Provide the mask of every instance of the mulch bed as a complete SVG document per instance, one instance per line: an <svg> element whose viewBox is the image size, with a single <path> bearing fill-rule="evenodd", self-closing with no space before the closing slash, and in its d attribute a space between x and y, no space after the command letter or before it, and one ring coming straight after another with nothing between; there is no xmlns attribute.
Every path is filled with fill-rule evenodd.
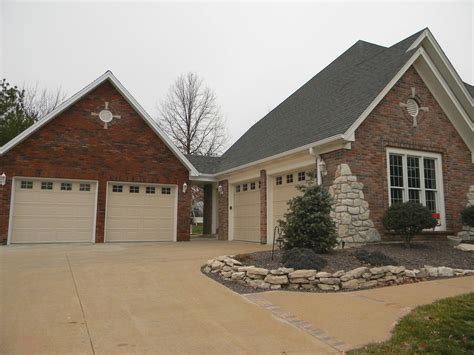
<svg viewBox="0 0 474 355"><path fill-rule="evenodd" d="M403 243L379 244L371 244L356 248L337 250L321 255L327 262L326 268L319 271L335 272L341 270L347 271L362 266L372 266L362 262L354 255L357 250L363 249L369 252L377 251L386 255L401 265L409 269L419 269L425 265L438 266L445 266L453 268L466 269L474 269L474 253L461 251L453 248L448 242L442 241L435 241L431 242L414 242L409 249ZM271 251L265 251L248 254L248 257L242 262L246 265L252 265L269 269L275 269L282 266L281 259L282 251L275 251L274 260L271 259Z"/></svg>
<svg viewBox="0 0 474 355"><path fill-rule="evenodd" d="M333 251L327 254L320 255L327 260L327 266L322 270L317 271L335 272L341 270L349 271L358 267L363 266L371 267L376 266L361 262L355 255L357 250L364 249L369 252L378 251L388 256L400 265L404 266L408 269L417 269L421 268L425 265L438 266L443 266L462 269L474 269L474 253L461 251L453 248L448 242L442 241L435 241L431 242L413 242L412 246L408 248L402 243L386 243L365 245L358 248L353 248ZM245 265L250 265L270 269L276 269L285 265L281 264L282 251L276 250L272 261L271 251L258 252L247 254L241 254L235 257ZM213 273L206 274L206 275L236 292L241 294L266 291L261 289L256 289L230 281L225 280ZM310 291L300 291L301 292L312 292Z"/></svg>

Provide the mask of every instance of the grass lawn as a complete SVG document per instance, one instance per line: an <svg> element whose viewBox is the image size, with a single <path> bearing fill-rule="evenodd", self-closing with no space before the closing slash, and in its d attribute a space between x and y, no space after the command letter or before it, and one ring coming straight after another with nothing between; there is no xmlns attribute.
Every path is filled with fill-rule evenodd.
<svg viewBox="0 0 474 355"><path fill-rule="evenodd" d="M193 223L192 228L192 234L202 234L203 232L203 226L202 224L194 225Z"/></svg>
<svg viewBox="0 0 474 355"><path fill-rule="evenodd" d="M437 354L474 354L474 293L441 300L429 305L419 307L403 318L395 328L391 339L383 343L369 345L360 349L353 350L348 354L418 354L422 353Z"/></svg>

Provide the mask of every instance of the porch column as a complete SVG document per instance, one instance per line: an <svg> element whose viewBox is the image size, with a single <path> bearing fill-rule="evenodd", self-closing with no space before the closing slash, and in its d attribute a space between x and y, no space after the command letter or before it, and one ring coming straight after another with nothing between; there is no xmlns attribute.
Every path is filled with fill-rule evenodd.
<svg viewBox="0 0 474 355"><path fill-rule="evenodd" d="M228 240L229 218L229 187L228 180L224 180L218 182L218 189L220 185L221 192L218 192L218 218L219 222L218 233L218 240Z"/></svg>
<svg viewBox="0 0 474 355"><path fill-rule="evenodd" d="M203 209L203 233L204 235L208 235L212 234L212 217L213 203L212 193L213 188L212 184L207 184L203 186L204 194L203 200L204 204Z"/></svg>
<svg viewBox="0 0 474 355"><path fill-rule="evenodd" d="M261 170L260 173L260 244L267 244L267 177L266 170Z"/></svg>

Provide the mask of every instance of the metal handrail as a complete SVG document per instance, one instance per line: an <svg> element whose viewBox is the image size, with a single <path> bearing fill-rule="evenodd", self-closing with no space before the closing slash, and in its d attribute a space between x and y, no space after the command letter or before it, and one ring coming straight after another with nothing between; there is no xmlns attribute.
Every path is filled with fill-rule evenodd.
<svg viewBox="0 0 474 355"><path fill-rule="evenodd" d="M272 245L272 254L271 258L273 261L274 257L274 251L275 243L277 238L275 238L276 234L278 234L278 239L281 238L281 232L279 226L275 226L274 231Z"/></svg>

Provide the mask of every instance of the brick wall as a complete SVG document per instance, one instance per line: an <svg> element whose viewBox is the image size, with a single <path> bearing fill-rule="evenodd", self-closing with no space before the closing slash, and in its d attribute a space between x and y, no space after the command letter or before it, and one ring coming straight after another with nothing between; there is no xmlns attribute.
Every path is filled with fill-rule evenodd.
<svg viewBox="0 0 474 355"><path fill-rule="evenodd" d="M218 186L222 186L223 193L218 193L218 219L219 223L218 230L218 240L228 240L228 232L229 220L228 222L229 214L229 185L227 180L223 180L218 183Z"/></svg>
<svg viewBox="0 0 474 355"><path fill-rule="evenodd" d="M112 181L178 184L178 224L177 233L178 240L189 240L189 221L191 201L191 190L183 193L181 187L185 181L189 185L187 169L110 83L105 82L31 136L4 155L0 157L0 171L5 171L8 178L7 185L0 189L0 240L6 240L8 227L12 177L17 176L82 179L99 180L96 242L104 242L104 225L107 181ZM92 116L90 112L99 112L104 106L105 101L109 101L109 108L114 114L121 115L121 119L114 119L106 130L97 116Z"/></svg>
<svg viewBox="0 0 474 355"><path fill-rule="evenodd" d="M261 244L267 244L267 181L266 170L261 170L260 173L260 240Z"/></svg>
<svg viewBox="0 0 474 355"><path fill-rule="evenodd" d="M466 194L474 179L474 165L471 161L471 153L414 68L410 68L356 131L356 140L352 144L352 150L341 150L322 155L328 170L328 174L324 181L326 188L332 182L337 165L345 162L349 165L352 171L364 185L365 198L369 202L370 216L379 232L383 233L382 218L389 205L388 192L386 148L391 147L441 153L443 162L443 179L447 229L457 231L461 229L460 212L466 204ZM429 106L429 112L425 112L416 129L411 123L398 104L404 102L411 93L411 87L416 87L416 94L422 99L422 106ZM391 235L382 235L383 239L389 239Z"/></svg>

